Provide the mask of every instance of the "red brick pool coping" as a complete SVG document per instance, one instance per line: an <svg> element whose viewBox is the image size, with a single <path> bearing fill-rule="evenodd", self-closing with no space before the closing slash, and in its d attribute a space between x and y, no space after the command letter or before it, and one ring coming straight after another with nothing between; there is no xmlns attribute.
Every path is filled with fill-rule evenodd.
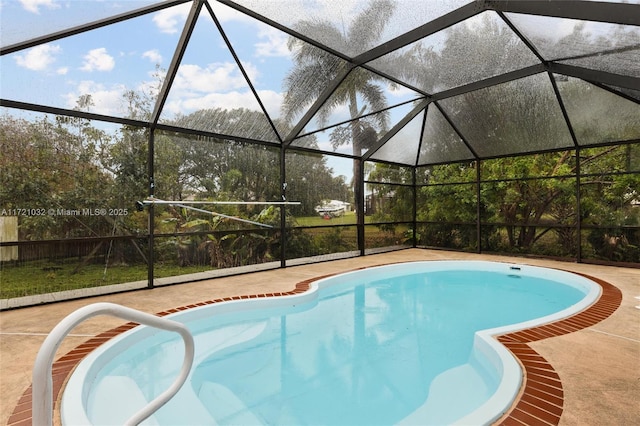
<svg viewBox="0 0 640 426"><path fill-rule="evenodd" d="M590 279L602 287L602 294L596 302L585 310L567 318L551 323L498 336L497 338L519 361L524 369L523 382L519 398L513 403L509 411L496 423L504 426L541 425L557 425L562 414L564 397L562 383L553 366L527 344L536 341L571 333L594 325L610 316L621 305L622 295L620 290L606 281L585 274L569 271ZM52 368L53 388L53 399L56 405L64 384L77 364L92 351L112 338L137 326L139 324L130 322L95 336L77 347L55 361ZM312 282L337 274L331 274L317 277L297 283L293 291L279 292L221 298L192 304L157 313L158 317L198 307L228 301L293 295L306 292ZM32 426L32 389L30 385L22 395L8 421L8 426Z"/></svg>

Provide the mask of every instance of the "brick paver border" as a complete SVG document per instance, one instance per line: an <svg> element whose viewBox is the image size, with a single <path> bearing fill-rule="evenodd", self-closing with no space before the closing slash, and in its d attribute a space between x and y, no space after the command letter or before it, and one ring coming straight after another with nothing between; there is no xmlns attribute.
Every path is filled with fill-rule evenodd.
<svg viewBox="0 0 640 426"><path fill-rule="evenodd" d="M570 317L548 324L498 336L497 339L511 351L524 367L524 375L521 396L516 400L507 414L498 423L503 426L542 425L558 425L563 409L563 392L561 380L551 365L526 343L562 335L587 328L609 317L621 304L622 294L618 288L600 279L584 274L578 274L586 277L602 286L602 293L598 301L585 310ZM58 359L53 365L53 394L54 404L58 399L63 385L77 364L92 351L114 337L139 325L131 322L95 336ZM180 307L157 313L159 317L193 308L227 301L292 295L307 292L312 282L337 274L330 274L299 282L292 291L228 297L201 302ZM32 389L30 385L25 391L15 407L8 421L8 426L32 426Z"/></svg>

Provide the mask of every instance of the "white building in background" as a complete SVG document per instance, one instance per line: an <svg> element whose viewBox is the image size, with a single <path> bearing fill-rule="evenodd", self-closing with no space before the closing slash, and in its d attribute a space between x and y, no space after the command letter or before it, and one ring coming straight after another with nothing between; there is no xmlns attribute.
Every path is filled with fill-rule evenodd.
<svg viewBox="0 0 640 426"><path fill-rule="evenodd" d="M350 203L337 200L324 200L322 204L313 209L322 217L327 218L338 217L343 216L346 212L350 210Z"/></svg>

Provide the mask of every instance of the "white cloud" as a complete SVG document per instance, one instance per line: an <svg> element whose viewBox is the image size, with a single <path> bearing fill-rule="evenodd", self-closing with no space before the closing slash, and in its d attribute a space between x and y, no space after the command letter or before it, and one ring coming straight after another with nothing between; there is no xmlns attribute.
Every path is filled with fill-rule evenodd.
<svg viewBox="0 0 640 426"><path fill-rule="evenodd" d="M392 96L399 98L406 98L417 97L417 93L412 90L401 85L397 85L394 87L387 84L385 92Z"/></svg>
<svg viewBox="0 0 640 426"><path fill-rule="evenodd" d="M115 85L108 87L102 84L91 81L82 81L76 85L75 91L65 94L67 107L74 108L79 97L83 95L90 95L94 105L90 108L90 112L98 114L113 115L124 115L123 100L123 95L127 88L123 85Z"/></svg>
<svg viewBox="0 0 640 426"><path fill-rule="evenodd" d="M69 69L68 67L61 67L57 69L56 72L59 75L66 75L68 73Z"/></svg>
<svg viewBox="0 0 640 426"><path fill-rule="evenodd" d="M61 7L53 1L54 0L19 0L25 10L33 13L40 14L40 5L49 9L55 9Z"/></svg>
<svg viewBox="0 0 640 426"><path fill-rule="evenodd" d="M218 2L209 2L216 16L220 22L228 22L232 21L249 23L253 23L256 21L254 19L229 7Z"/></svg>
<svg viewBox="0 0 640 426"><path fill-rule="evenodd" d="M256 55L262 57L264 56L271 57L283 56L288 57L291 53L287 45L288 35L270 27L268 29L262 28L257 34L260 39L266 41L261 41L255 44L256 51Z"/></svg>
<svg viewBox="0 0 640 426"><path fill-rule="evenodd" d="M245 24L254 28L260 41L255 44L255 55L259 57L290 56L291 53L286 44L289 36L282 32L259 22L225 5L212 1L211 5L217 18L223 23L234 22ZM287 7L292 6L288 2ZM262 3L260 7L265 7Z"/></svg>
<svg viewBox="0 0 640 426"><path fill-rule="evenodd" d="M173 85L173 90L193 92L206 92L204 93L227 91L247 87L246 81L235 64L227 62L209 64L205 69L197 65L185 64L180 67Z"/></svg>
<svg viewBox="0 0 640 426"><path fill-rule="evenodd" d="M271 90L259 90L258 95L270 116L270 118L275 119L279 118L284 96L283 93L276 92Z"/></svg>
<svg viewBox="0 0 640 426"><path fill-rule="evenodd" d="M154 50L149 50L143 53L141 57L149 59L152 63L156 64L160 64L162 61L162 56L157 49L152 49Z"/></svg>
<svg viewBox="0 0 640 426"><path fill-rule="evenodd" d="M237 65L232 62L219 62L202 66L194 64L184 64L180 66L164 108L163 116L167 117L175 114L188 114L199 109L216 108L228 109L239 108L246 108L252 110L261 111L259 105ZM258 94L268 112L276 119L279 114L283 97L281 93L271 90L259 90ZM259 75L258 68L249 62L245 67L245 72L254 82ZM152 93L156 83L149 81L139 88Z"/></svg>
<svg viewBox="0 0 640 426"><path fill-rule="evenodd" d="M262 112L252 92L248 90L244 91L233 91L225 93L211 93L200 96L173 98L165 104L165 112L172 114L188 114L196 110L217 108L228 109L243 108ZM260 91L259 94L267 110L272 114L279 109L282 102L283 94L271 91ZM277 118L277 116L273 116L270 118Z"/></svg>
<svg viewBox="0 0 640 426"><path fill-rule="evenodd" d="M245 108L257 110L257 103L253 95L250 91L242 92L235 91L227 93L213 93L197 98L185 100L182 104L188 110L192 110L214 108L218 107L226 109Z"/></svg>
<svg viewBox="0 0 640 426"><path fill-rule="evenodd" d="M115 61L113 57L107 53L106 48L97 48L89 51L84 57L84 62L81 70L90 72L95 70L100 71L109 71L113 69L115 65Z"/></svg>
<svg viewBox="0 0 640 426"><path fill-rule="evenodd" d="M172 34L179 32L178 24L184 22L190 10L191 4L186 2L185 4L178 6L165 9L155 14L152 19L161 32Z"/></svg>
<svg viewBox="0 0 640 426"><path fill-rule="evenodd" d="M44 70L55 61L55 55L61 51L61 47L57 45L43 44L30 49L23 55L16 55L15 58L17 65L31 70L38 71Z"/></svg>
<svg viewBox="0 0 640 426"><path fill-rule="evenodd" d="M243 63L243 67L249 79L254 85L257 84L260 73L259 69L251 63L247 62L248 63Z"/></svg>

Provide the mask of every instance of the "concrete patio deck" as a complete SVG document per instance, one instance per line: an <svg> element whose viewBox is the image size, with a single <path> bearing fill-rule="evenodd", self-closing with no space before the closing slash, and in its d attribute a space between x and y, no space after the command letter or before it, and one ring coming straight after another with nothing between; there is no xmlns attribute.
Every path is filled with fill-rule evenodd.
<svg viewBox="0 0 640 426"><path fill-rule="evenodd" d="M34 359L47 333L63 318L78 308L94 302L107 301L154 313L207 300L244 295L291 291L297 283L321 276L364 267L403 261L463 259L503 261L562 269L587 274L605 281L617 287L623 296L621 305L610 317L588 328L558 337L548 338L528 344L551 364L559 376L564 393L564 404L559 425L633 425L640 417L640 309L636 308L640 303L635 297L640 296L640 270L563 262L417 249L409 249L394 252L306 265L164 287L0 312L0 422L7 425L18 401L30 384ZM126 323L118 318L98 317L80 324L61 345L56 355L56 359L96 335Z"/></svg>

